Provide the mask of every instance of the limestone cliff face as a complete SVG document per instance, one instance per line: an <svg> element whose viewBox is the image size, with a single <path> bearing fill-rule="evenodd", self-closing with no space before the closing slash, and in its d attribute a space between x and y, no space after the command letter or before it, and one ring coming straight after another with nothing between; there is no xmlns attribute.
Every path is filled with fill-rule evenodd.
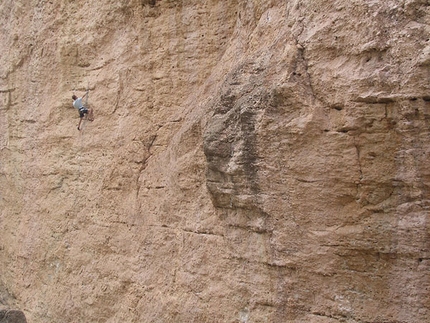
<svg viewBox="0 0 430 323"><path fill-rule="evenodd" d="M425 322L430 315L430 133L430 4L427 0L325 1L254 1L176 0L41 1L7 0L0 2L0 307L22 309L29 322ZM71 94L83 95L90 88L88 105L95 110L95 122L84 121L82 131L77 131L78 113L71 105Z"/></svg>

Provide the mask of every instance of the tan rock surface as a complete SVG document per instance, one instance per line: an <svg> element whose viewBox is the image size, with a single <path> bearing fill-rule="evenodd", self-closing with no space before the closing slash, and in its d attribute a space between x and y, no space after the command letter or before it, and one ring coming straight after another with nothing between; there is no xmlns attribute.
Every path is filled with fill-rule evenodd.
<svg viewBox="0 0 430 323"><path fill-rule="evenodd" d="M22 309L29 322L395 322L422 323L430 317L430 166L430 82L430 5L427 0L381 1L217 1L213 0L43 1L5 0L0 5L0 303ZM78 114L71 106L73 92L82 95L89 86L89 106L95 110L95 122L84 122L83 131L77 132Z"/></svg>

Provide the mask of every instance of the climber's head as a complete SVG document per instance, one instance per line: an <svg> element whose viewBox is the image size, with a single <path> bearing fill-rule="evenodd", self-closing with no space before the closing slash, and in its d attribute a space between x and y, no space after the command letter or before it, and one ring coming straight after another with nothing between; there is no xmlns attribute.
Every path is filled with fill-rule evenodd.
<svg viewBox="0 0 430 323"><path fill-rule="evenodd" d="M76 100L77 98L76 94L75 96L74 94L72 97L73 100Z"/></svg>

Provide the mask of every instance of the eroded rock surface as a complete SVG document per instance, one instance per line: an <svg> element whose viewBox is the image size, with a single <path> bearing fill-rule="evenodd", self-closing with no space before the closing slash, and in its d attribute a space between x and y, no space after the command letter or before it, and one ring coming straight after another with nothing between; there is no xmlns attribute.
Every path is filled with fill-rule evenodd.
<svg viewBox="0 0 430 323"><path fill-rule="evenodd" d="M23 312L18 310L0 310L0 322L3 323L27 323L27 321Z"/></svg>
<svg viewBox="0 0 430 323"><path fill-rule="evenodd" d="M88 1L5 1L0 4L0 256L0 300L23 309L30 322L351 322L425 322L430 314L430 226L430 169L428 162L430 155L430 6L428 0L378 1L176 1L172 0ZM78 114L71 106L71 94L82 94L90 88L88 104L95 110L95 122L84 122L82 132L77 131Z"/></svg>

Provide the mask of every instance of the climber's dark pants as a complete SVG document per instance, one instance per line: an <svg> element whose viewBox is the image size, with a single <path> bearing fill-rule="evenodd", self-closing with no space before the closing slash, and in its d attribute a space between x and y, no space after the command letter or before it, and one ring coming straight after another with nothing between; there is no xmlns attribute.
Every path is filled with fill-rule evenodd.
<svg viewBox="0 0 430 323"><path fill-rule="evenodd" d="M87 108L83 107L79 109L79 112L80 118L83 118L85 114L89 114L87 113L89 112Z"/></svg>

